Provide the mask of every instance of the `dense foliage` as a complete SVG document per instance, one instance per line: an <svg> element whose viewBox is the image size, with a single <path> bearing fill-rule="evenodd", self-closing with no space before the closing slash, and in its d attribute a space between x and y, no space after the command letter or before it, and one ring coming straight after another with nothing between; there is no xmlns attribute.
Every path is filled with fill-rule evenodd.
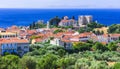
<svg viewBox="0 0 120 69"><path fill-rule="evenodd" d="M60 32L65 32L61 29L58 29L56 30L52 33L56 34Z"/></svg>
<svg viewBox="0 0 120 69"><path fill-rule="evenodd" d="M21 58L17 57L19 56L12 55L8 55L0 57L0 69L119 69L120 61L120 53L115 51L111 51L116 49L115 43L111 43L107 45L102 45L101 43L89 41L86 43L81 43L83 42L75 43L73 45L73 49L71 50L66 50L61 46L57 46L51 45L47 43L31 44L30 48L30 52L26 54ZM112 66L111 63L114 63ZM115 45L115 49L114 47ZM93 50L95 51L92 51Z"/></svg>
<svg viewBox="0 0 120 69"><path fill-rule="evenodd" d="M110 26L109 27L108 32L111 33L120 33L120 24L114 24Z"/></svg>
<svg viewBox="0 0 120 69"><path fill-rule="evenodd" d="M50 21L50 25L57 26L58 26L58 25L61 20L57 15L56 17L55 17L51 19L50 19L49 23Z"/></svg>
<svg viewBox="0 0 120 69"><path fill-rule="evenodd" d="M88 24L86 24L88 25L84 28L81 27L78 31L80 33L93 31L94 28L98 28L105 27L105 25L99 23L93 22Z"/></svg>
<svg viewBox="0 0 120 69"><path fill-rule="evenodd" d="M44 28L46 27L46 24L35 22L33 22L33 23L29 25L29 29L33 29Z"/></svg>

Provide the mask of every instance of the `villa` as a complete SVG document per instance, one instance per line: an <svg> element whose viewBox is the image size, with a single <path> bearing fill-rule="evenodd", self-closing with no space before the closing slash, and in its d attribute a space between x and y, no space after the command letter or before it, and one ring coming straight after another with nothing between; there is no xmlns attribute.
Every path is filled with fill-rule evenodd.
<svg viewBox="0 0 120 69"><path fill-rule="evenodd" d="M14 53L19 55L22 56L26 53L29 52L29 41L26 39L13 38L9 38L5 39L6 38L1 38L0 41L0 55L4 55L6 52L9 53Z"/></svg>
<svg viewBox="0 0 120 69"><path fill-rule="evenodd" d="M76 32L66 32L64 33L59 33L55 35L54 35L53 39L50 40L50 44L60 46L62 46L66 49L72 49L72 43L75 42L85 42L89 40L90 40L90 35L93 33L84 33L80 34Z"/></svg>
<svg viewBox="0 0 120 69"><path fill-rule="evenodd" d="M72 27L77 26L77 21L76 21L73 19L68 19L68 17L66 15L63 20L60 21L59 26L65 27L70 26L74 26Z"/></svg>
<svg viewBox="0 0 120 69"><path fill-rule="evenodd" d="M13 37L17 37L19 35L17 33L9 32L2 31L1 33L0 31L0 38L8 38Z"/></svg>

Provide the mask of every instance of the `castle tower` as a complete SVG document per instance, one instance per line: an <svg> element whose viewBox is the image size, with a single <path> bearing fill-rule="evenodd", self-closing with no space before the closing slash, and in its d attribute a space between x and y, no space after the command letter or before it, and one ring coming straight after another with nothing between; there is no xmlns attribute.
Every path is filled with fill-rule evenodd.
<svg viewBox="0 0 120 69"><path fill-rule="evenodd" d="M47 29L50 29L50 24L48 20L47 23Z"/></svg>
<svg viewBox="0 0 120 69"><path fill-rule="evenodd" d="M90 15L83 15L78 17L78 22L80 27L85 26L89 23L90 23L94 20L91 20L94 18Z"/></svg>

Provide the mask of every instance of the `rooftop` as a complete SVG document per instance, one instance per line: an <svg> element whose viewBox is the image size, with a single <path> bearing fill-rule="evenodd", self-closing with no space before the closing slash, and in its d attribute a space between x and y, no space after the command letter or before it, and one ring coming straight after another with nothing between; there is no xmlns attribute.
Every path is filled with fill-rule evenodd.
<svg viewBox="0 0 120 69"><path fill-rule="evenodd" d="M9 38L5 39L6 38L1 38L0 40L0 44L9 43L28 43L30 42L26 39L13 38Z"/></svg>

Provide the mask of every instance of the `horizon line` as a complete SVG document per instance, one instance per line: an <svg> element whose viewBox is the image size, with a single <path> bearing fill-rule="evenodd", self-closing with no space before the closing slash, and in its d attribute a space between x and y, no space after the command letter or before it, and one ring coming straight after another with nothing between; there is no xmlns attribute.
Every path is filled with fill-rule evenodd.
<svg viewBox="0 0 120 69"><path fill-rule="evenodd" d="M120 9L120 8L0 8L1 9Z"/></svg>

